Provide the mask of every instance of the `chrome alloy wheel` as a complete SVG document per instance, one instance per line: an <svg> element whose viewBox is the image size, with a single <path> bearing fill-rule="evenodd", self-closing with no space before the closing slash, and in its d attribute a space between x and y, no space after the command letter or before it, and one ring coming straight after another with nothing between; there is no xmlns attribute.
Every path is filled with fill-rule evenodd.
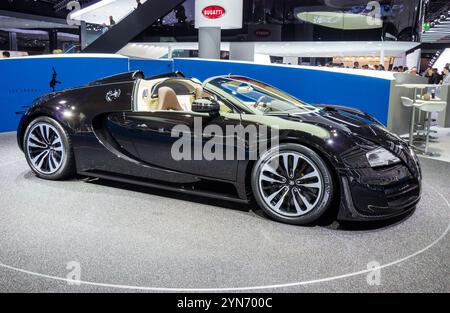
<svg viewBox="0 0 450 313"><path fill-rule="evenodd" d="M311 159L300 153L292 151L293 152L283 152L273 156L262 164L258 177L258 184L260 192L265 203L276 213L284 216L293 217L297 217L302 216L313 210L322 197L324 192L324 185L322 175L316 164Z"/></svg>
<svg viewBox="0 0 450 313"><path fill-rule="evenodd" d="M26 144L26 151L34 169L40 173L47 175L57 172L61 167L64 161L65 153L62 140L56 128L49 124L44 122L35 124L29 132Z"/></svg>

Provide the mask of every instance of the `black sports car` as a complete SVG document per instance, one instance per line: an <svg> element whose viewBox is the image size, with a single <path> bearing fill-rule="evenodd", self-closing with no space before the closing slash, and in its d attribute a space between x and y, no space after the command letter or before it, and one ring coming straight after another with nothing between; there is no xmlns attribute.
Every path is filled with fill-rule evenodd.
<svg viewBox="0 0 450 313"><path fill-rule="evenodd" d="M202 83L195 79L185 78L182 73L169 73L145 79L142 72L137 71L105 78L81 87L52 93L36 99L23 116L17 132L19 146L23 150L30 167L38 177L55 180L71 178L76 174L139 184L187 193L247 203L253 200L268 215L278 221L294 224L306 224L315 221L328 210L336 209L339 220L372 220L393 217L413 210L421 197L421 172L417 157L407 144L366 113L351 108L336 106L311 106L275 88L250 78L230 75L211 78ZM195 150L209 149L215 156L231 152L226 158L207 158L203 157L181 158L173 156L181 136L190 139ZM248 128L253 125L257 135L239 132L229 133L227 129ZM177 152L190 156L197 152L184 147ZM263 143L268 147L260 153L253 154Z"/></svg>

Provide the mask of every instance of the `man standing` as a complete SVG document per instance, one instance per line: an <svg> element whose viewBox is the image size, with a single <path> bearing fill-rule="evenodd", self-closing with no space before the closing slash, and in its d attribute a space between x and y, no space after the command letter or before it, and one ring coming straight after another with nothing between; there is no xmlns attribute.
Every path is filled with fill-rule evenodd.
<svg viewBox="0 0 450 313"><path fill-rule="evenodd" d="M413 67L409 72L410 74L418 76L418 72L417 67Z"/></svg>
<svg viewBox="0 0 450 313"><path fill-rule="evenodd" d="M450 85L450 67L447 67L447 65L444 69L443 73L444 75L443 79L442 84L446 85Z"/></svg>
<svg viewBox="0 0 450 313"><path fill-rule="evenodd" d="M114 19L113 20L113 16L111 16L109 17L110 27L111 27L115 25L116 23Z"/></svg>

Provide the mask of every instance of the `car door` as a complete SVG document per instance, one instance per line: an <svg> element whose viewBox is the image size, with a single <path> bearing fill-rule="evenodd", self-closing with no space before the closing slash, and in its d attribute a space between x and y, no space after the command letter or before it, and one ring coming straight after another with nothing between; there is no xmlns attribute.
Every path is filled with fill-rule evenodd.
<svg viewBox="0 0 450 313"><path fill-rule="evenodd" d="M226 152L235 154L237 147L236 138L231 139L226 137L226 131L227 125L232 126L240 125L240 115L236 113L221 113L217 116L212 117L208 114L203 113L172 111L156 111L152 112L128 112L110 116L110 121L122 129L121 136L127 136L133 143L137 158L154 167L207 177L232 181L236 179L238 161L234 158L226 161ZM179 149L181 135L185 143L188 137L191 144L191 157L179 160L180 154L173 151L182 151L185 156L185 149ZM215 153L223 151L221 158L212 160L206 160L203 152L204 148ZM218 130L215 136L204 132L208 125ZM212 141L213 139L217 150L210 149ZM181 132L173 133L177 129L183 130Z"/></svg>

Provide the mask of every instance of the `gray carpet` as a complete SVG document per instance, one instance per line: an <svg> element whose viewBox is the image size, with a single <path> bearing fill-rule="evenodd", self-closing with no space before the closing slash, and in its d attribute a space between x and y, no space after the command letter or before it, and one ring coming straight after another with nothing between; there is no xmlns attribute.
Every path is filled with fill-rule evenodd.
<svg viewBox="0 0 450 313"><path fill-rule="evenodd" d="M38 179L31 173L22 154L16 146L15 134L0 134L0 242L0 292L85 292L172 291L207 289L218 291L228 288L236 288L231 291L318 292L450 292L450 237L447 233L450 221L450 208L442 196L450 198L450 164L423 158L424 186L423 199L413 215L394 224L372 225L358 225L359 229L330 226L296 227L274 222L234 203L217 203L213 200L197 199L160 191L101 181L78 180L55 182ZM72 261L80 263L82 284L74 287L64 280L70 271L65 267ZM373 261L381 265L380 284L372 285L367 282L367 265Z"/></svg>

